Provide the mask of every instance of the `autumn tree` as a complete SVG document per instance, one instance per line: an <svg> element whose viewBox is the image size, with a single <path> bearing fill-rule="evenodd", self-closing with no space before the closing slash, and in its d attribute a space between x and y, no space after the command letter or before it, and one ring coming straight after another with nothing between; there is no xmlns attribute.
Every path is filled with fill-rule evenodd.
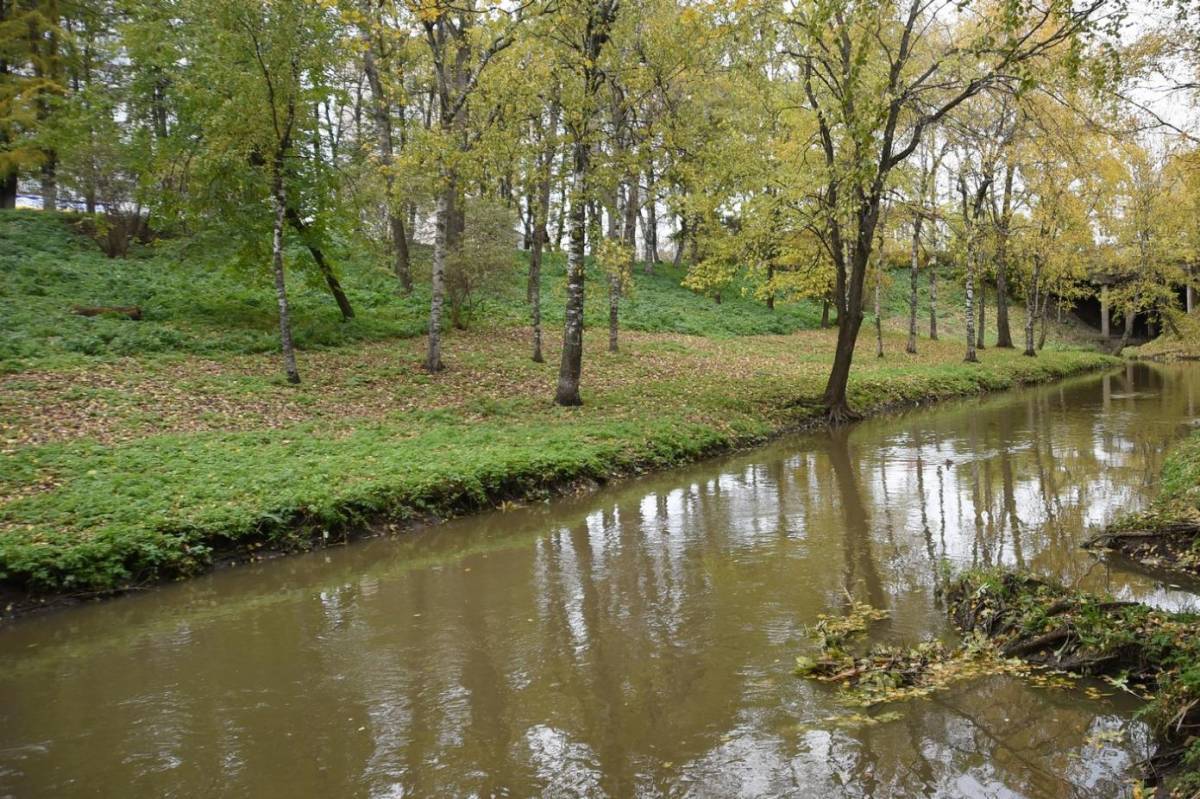
<svg viewBox="0 0 1200 799"><path fill-rule="evenodd" d="M552 39L560 45L563 82L563 122L570 142L569 203L569 236L567 274L567 292L562 351L555 401L558 405L572 406L582 404L579 388L582 371L585 280L585 243L588 203L590 199L591 158L596 132L596 117L601 108L605 66L603 62L622 0L599 0L595 2L569 2L560 7Z"/></svg>
<svg viewBox="0 0 1200 799"><path fill-rule="evenodd" d="M437 138L434 145L433 165L436 177L434 221L435 229L431 273L431 296L425 369L430 372L442 371L441 339L447 257L459 238L461 217L459 171L478 138L469 129L469 103L488 67L498 55L510 46L530 4L526 2L512 9L478 4L473 0L463 3L450 3L443 0L410 0L410 8L419 21L432 66Z"/></svg>
<svg viewBox="0 0 1200 799"><path fill-rule="evenodd" d="M1034 5L1014 0L986 3L881 0L847 6L837 0L816 0L789 8L783 17L791 36L788 47L817 125L816 144L823 160L825 187L818 197L825 223L825 245L836 271L834 300L839 312L837 347L823 399L829 421L838 422L856 417L847 402L846 387L863 314L863 290L884 194L893 170L913 154L931 127L971 97L997 84L1035 81L1040 63L1106 19L1105 2L1094 0L1078 5L1068 0L1052 0Z"/></svg>

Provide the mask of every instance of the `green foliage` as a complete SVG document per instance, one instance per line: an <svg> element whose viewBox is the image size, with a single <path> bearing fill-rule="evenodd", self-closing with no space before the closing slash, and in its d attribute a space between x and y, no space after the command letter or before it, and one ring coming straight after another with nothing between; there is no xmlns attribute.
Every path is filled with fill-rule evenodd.
<svg viewBox="0 0 1200 799"><path fill-rule="evenodd" d="M137 251L131 259L106 259L93 243L62 224L76 218L19 211L0 213L0 310L6 321L0 333L0 372L73 361L86 357L114 357L160 353L217 354L271 352L279 348L275 301L266 275L249 280L237 266L221 266L221 244L204 240L211 249L203 254L189 242L163 241ZM429 297L427 277L408 298L397 294L394 277L384 265L347 247L331 251L341 273L342 283L359 315L343 323L305 249L297 245L288 250L289 267L301 274L290 290L295 340L300 349L330 347L361 341L422 335L426 330ZM772 312L748 298L732 297L719 307L679 286L680 274L665 267L651 276L634 269L635 290L622 301L622 324L626 329L723 337L791 332L816 326L819 311L812 305L793 305ZM497 259L493 251L485 276L472 267L471 312L497 326L527 323L524 257ZM547 325L562 324L566 260L558 253L546 255L543 270L543 317ZM600 268L590 267L586 323L603 326L608 313ZM72 305L139 305L144 311L143 321L73 315ZM418 275L428 270L428 251L418 246L413 257Z"/></svg>
<svg viewBox="0 0 1200 799"><path fill-rule="evenodd" d="M512 209L497 201L471 198L466 205L466 224L462 239L447 257L445 279L452 321L455 327L465 327L481 295L488 292L494 293L507 282L511 284L514 267L513 255L515 218Z"/></svg>
<svg viewBox="0 0 1200 799"><path fill-rule="evenodd" d="M116 442L80 437L56 443L15 445L0 466L0 569L5 583L34 590L105 590L205 569L217 550L256 543L282 547L305 545L372 519L464 511L507 498L536 497L573 480L677 463L763 437L814 418L816 406L796 400L818 395L832 346L832 331L757 340L721 341L745 333L791 332L811 322L816 307L798 303L772 312L751 300L734 296L720 306L679 286L679 271L633 272L637 289L622 309L629 328L707 334L710 339L651 339L637 344L643 351L601 362L611 381L584 411L550 410L541 399L549 374L529 362L523 346L494 352L459 349L449 374L475 369L532 386L464 400L460 384L404 369L387 350L387 366L360 367L298 390L235 371L213 376L180 356L275 351L275 315L269 289L184 259L183 243L164 242L126 259L108 259L56 217L34 212L0 213L0 310L7 318L0 345L7 368L90 366L122 354L144 356L140 368L172 368L198 384L235 410L275 397L300 415L247 424L235 417L193 432L158 433L157 421L127 433L119 390L79 387L106 414L102 431ZM959 364L957 347L948 344L908 361L864 364L851 378L850 397L863 411L1051 379L1113 363L1094 352L1064 351L1033 359L995 350L978 366ZM399 297L389 270L335 254L360 318L345 324L316 280L294 290L297 339L307 349L420 333L424 326L427 294ZM496 326L525 323L525 268L516 258L508 277L480 300L479 313ZM545 289L548 323L560 322L564 264L556 256L547 263ZM141 304L143 321L70 314L71 304ZM376 382L387 392L386 411L370 413L353 405ZM587 308L588 323L602 330L607 297L593 289ZM338 413L305 417L305 409L336 391ZM604 286L599 266L590 267L590 286ZM412 395L422 410L393 411ZM19 377L8 382L11 399L20 394Z"/></svg>

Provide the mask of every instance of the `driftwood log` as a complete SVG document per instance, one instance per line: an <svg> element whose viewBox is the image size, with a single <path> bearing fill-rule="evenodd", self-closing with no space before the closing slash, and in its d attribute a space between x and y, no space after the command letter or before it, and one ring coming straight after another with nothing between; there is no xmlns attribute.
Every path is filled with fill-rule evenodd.
<svg viewBox="0 0 1200 799"><path fill-rule="evenodd" d="M138 321L142 319L142 309L138 306L74 306L71 312L77 315L91 317L109 314L124 316L131 320Z"/></svg>

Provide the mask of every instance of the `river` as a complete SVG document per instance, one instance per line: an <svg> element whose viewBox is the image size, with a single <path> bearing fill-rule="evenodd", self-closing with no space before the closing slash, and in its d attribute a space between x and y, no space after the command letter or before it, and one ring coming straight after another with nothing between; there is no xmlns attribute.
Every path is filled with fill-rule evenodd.
<svg viewBox="0 0 1200 799"><path fill-rule="evenodd" d="M792 676L795 657L812 649L803 626L858 599L892 611L871 635L900 644L952 633L935 593L946 567L1006 563L1161 606L1190 606L1191 592L1098 560L1077 547L1091 529L1152 496L1165 450L1200 413L1200 368L1132 365L1113 373L885 416L844 429L793 436L756 450L619 483L585 495L460 519L400 536L230 569L144 593L18 620L0 629L0 796L363 797L492 796L1111 797L1128 791L1129 765L1149 750L1132 698L1036 688L1011 677L986 678L894 708L901 718L877 723L847 718L836 689Z"/></svg>

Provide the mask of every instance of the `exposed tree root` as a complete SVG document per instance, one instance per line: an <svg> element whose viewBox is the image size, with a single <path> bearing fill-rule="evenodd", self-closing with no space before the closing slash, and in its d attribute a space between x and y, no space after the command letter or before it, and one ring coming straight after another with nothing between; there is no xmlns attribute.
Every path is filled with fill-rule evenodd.
<svg viewBox="0 0 1200 799"><path fill-rule="evenodd" d="M1154 756L1140 765L1143 778L1159 797L1200 798L1200 616L1156 610L1140 604L1095 597L1019 573L974 570L953 581L946 590L947 609L964 636L964 643L954 649L929 640L909 649L878 645L858 656L847 651L850 641L887 613L856 602L846 617L821 616L810 631L821 646L817 656L797 658L798 675L844 686L849 704L866 707L929 694L961 679L990 674L1032 675L1031 666L1106 679L1122 688L1152 697L1145 714L1155 730L1158 746Z"/></svg>
<svg viewBox="0 0 1200 799"><path fill-rule="evenodd" d="M950 613L964 633L985 634L1000 647L1003 654L1022 658L1027 663L1084 675L1104 677L1141 688L1153 697L1148 709L1159 743L1155 756L1141 766L1146 782L1158 786L1158 796L1200 797L1200 619L1190 614L1171 614L1136 603L1102 600L1024 575L998 572L971 572L952 583L947 592Z"/></svg>
<svg viewBox="0 0 1200 799"><path fill-rule="evenodd" d="M1086 549L1113 551L1149 569L1180 574L1195 580L1200 578L1200 524L1189 522L1166 523L1154 529L1130 530L1108 530L1093 537L1083 544Z"/></svg>

